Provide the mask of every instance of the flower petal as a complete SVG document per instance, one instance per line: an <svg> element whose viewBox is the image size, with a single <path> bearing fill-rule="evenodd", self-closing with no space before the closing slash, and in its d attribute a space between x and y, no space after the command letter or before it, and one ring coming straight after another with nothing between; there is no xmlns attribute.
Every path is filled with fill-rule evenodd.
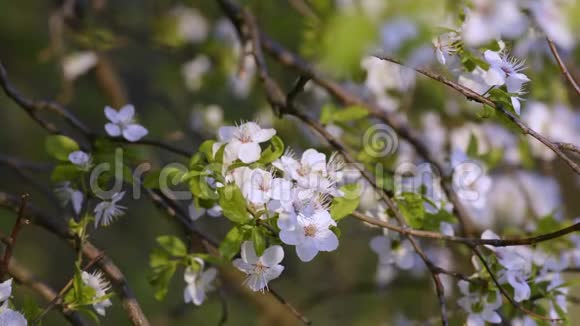
<svg viewBox="0 0 580 326"><path fill-rule="evenodd" d="M332 231L328 230L325 230L318 233L318 237L316 239L316 246L318 250L323 251L333 251L337 249L339 242L337 236Z"/></svg>
<svg viewBox="0 0 580 326"><path fill-rule="evenodd" d="M498 66L502 64L503 61L502 61L501 57L498 52L493 51L489 50L486 50L484 53L484 57L487 62L491 65L493 66L494 65Z"/></svg>
<svg viewBox="0 0 580 326"><path fill-rule="evenodd" d="M121 135L121 128L116 124L112 123L108 123L105 125L105 129L108 135L112 137L117 137Z"/></svg>
<svg viewBox="0 0 580 326"><path fill-rule="evenodd" d="M283 243L291 245L296 245L300 243L301 237L301 232L299 229L285 230L283 228L279 234L280 239Z"/></svg>
<svg viewBox="0 0 580 326"><path fill-rule="evenodd" d="M245 262L249 264L254 264L258 262L258 258L255 251L253 244L251 241L246 241L242 244L241 249L241 256L244 262Z"/></svg>
<svg viewBox="0 0 580 326"><path fill-rule="evenodd" d="M221 142L228 142L233 139L236 132L237 132L238 128L233 126L224 126L219 128L218 133L218 140Z"/></svg>
<svg viewBox="0 0 580 326"><path fill-rule="evenodd" d="M131 122L133 119L135 111L134 106L130 104L128 104L121 108L121 109L118 113L117 118L118 118L120 122L127 123Z"/></svg>
<svg viewBox="0 0 580 326"><path fill-rule="evenodd" d="M262 129L260 130L256 133L252 135L252 141L258 143L260 143L265 142L269 140L276 134L276 130L271 128L269 129Z"/></svg>
<svg viewBox="0 0 580 326"><path fill-rule="evenodd" d="M241 161L246 164L256 162L260 157L261 153L261 149L258 143L244 143L240 145L239 149L238 156Z"/></svg>
<svg viewBox="0 0 580 326"><path fill-rule="evenodd" d="M106 106L104 110L105 116L113 123L118 123L119 121L118 115L118 111L108 106Z"/></svg>
<svg viewBox="0 0 580 326"><path fill-rule="evenodd" d="M284 252L281 246L277 245L275 245L266 249L263 254L260 258L260 261L266 266L270 267L274 266L278 264L283 260L284 256Z"/></svg>
<svg viewBox="0 0 580 326"><path fill-rule="evenodd" d="M138 124L129 124L123 130L123 137L127 140L131 142L134 142L139 140L148 134L148 130L142 126Z"/></svg>
<svg viewBox="0 0 580 326"><path fill-rule="evenodd" d="M304 262L308 262L312 260L317 254L318 250L315 245L312 241L306 241L296 246L296 252L300 260Z"/></svg>

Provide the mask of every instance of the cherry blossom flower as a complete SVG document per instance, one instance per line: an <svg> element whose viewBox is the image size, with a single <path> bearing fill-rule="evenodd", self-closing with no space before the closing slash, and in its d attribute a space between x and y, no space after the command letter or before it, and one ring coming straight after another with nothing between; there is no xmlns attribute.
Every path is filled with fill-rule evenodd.
<svg viewBox="0 0 580 326"><path fill-rule="evenodd" d="M62 62L63 72L64 77L68 80L72 81L85 74L97 64L98 58L95 52L91 51L84 51L70 54L63 58Z"/></svg>
<svg viewBox="0 0 580 326"><path fill-rule="evenodd" d="M232 264L241 271L247 274L248 276L245 283L252 291L263 291L264 289L268 290L268 282L280 276L285 267L280 264L284 257L284 252L281 246L275 245L268 248L264 251L263 255L258 257L251 241L246 241L242 244L241 251L241 258L235 259Z"/></svg>
<svg viewBox="0 0 580 326"><path fill-rule="evenodd" d="M484 78L488 85L493 86L500 86L505 84L509 93L519 95L524 94L523 85L531 80L524 74L519 72L523 69L523 63L502 53L495 52L487 49L484 54L485 59L490 65L490 66ZM511 97L512 104L516 113L520 114L520 99L517 95Z"/></svg>
<svg viewBox="0 0 580 326"><path fill-rule="evenodd" d="M509 38L514 38L522 34L525 30L527 26L527 20L515 0L473 0L474 8L466 12L466 19L462 28L462 35L465 43L471 46L481 45L494 39L498 39L503 36Z"/></svg>
<svg viewBox="0 0 580 326"><path fill-rule="evenodd" d="M253 169L249 178L245 180L242 186L242 192L247 200L256 205L263 205L267 203L272 199L279 200L284 199L289 200L291 195L292 184L287 180L280 178L274 178L271 173L261 169Z"/></svg>
<svg viewBox="0 0 580 326"><path fill-rule="evenodd" d="M407 239L394 244L393 239L389 236L382 235L380 236L376 236L371 239L370 244L371 249L379 256L379 264L384 265L395 265L399 268L405 270L411 269L415 263L415 254L411 244Z"/></svg>
<svg viewBox="0 0 580 326"><path fill-rule="evenodd" d="M82 151L78 150L78 151L71 152L68 157L69 161L83 170L88 170L91 166L91 162L92 160L90 155Z"/></svg>
<svg viewBox="0 0 580 326"><path fill-rule="evenodd" d="M200 271L194 271L191 267L187 267L184 274L184 279L187 285L184 291L184 300L186 304L191 302L195 305L199 306L204 302L206 297L206 293L214 289L212 283L215 279L217 274L217 269L213 268L209 268L203 271L203 260L202 262Z"/></svg>
<svg viewBox="0 0 580 326"><path fill-rule="evenodd" d="M519 302L529 299L531 293L531 289L528 283L528 279L531 275L532 271L533 253L527 246L500 247L496 248L491 246L485 246L489 249L495 252L499 262L505 269L500 272L499 282L504 283L509 283L514 290L514 301ZM493 232L487 229L482 235L482 239L499 239L499 237Z"/></svg>
<svg viewBox="0 0 580 326"><path fill-rule="evenodd" d="M13 326L27 326L27 322L24 316L24 315L17 311L11 309L4 305L0 309L0 325Z"/></svg>
<svg viewBox="0 0 580 326"><path fill-rule="evenodd" d="M528 2L531 13L536 22L548 37L561 47L567 50L571 49L575 43L574 36L569 27L565 10L566 5L564 1L542 0L533 0Z"/></svg>
<svg viewBox="0 0 580 326"><path fill-rule="evenodd" d="M195 221L201 217L205 214L212 217L217 217L221 216L222 212L222 208L218 205L217 204L212 207L208 209L201 207L197 207L193 202L188 206L188 210L189 216L190 218Z"/></svg>
<svg viewBox="0 0 580 326"><path fill-rule="evenodd" d="M189 90L194 91L198 91L201 87L203 83L203 77L210 71L211 67L211 62L207 56L203 55L199 55L183 65L181 71L186 85Z"/></svg>
<svg viewBox="0 0 580 326"><path fill-rule="evenodd" d="M12 289L12 283L13 279L11 278L1 283L0 284L0 302L3 302L9 299L11 295Z"/></svg>
<svg viewBox="0 0 580 326"><path fill-rule="evenodd" d="M502 301L500 293L497 291L487 293L471 292L469 288L470 286L469 282L462 280L460 280L458 284L459 289L464 296L458 300L458 304L468 313L468 317L466 323L467 326L485 326L486 322L495 323L501 323L501 316L495 311L502 306Z"/></svg>
<svg viewBox="0 0 580 326"><path fill-rule="evenodd" d="M231 163L238 159L239 159L244 163L252 163L258 161L261 155L261 149L259 144L270 140L277 132L273 129L262 129L256 122L247 122L238 126L226 126L219 128L218 137L219 142L216 142L213 147L214 155L223 144L227 144L224 151L224 163Z"/></svg>
<svg viewBox="0 0 580 326"><path fill-rule="evenodd" d="M94 210L95 218L95 227L102 226L107 226L116 218L124 214L125 207L117 204L124 196L125 192L120 192L113 195L110 201L105 200L98 204L96 206Z"/></svg>
<svg viewBox="0 0 580 326"><path fill-rule="evenodd" d="M95 295L93 300L98 301L93 304L93 307L98 314L104 316L106 315L105 309L113 305L111 300L107 298L103 298L107 295L106 291L110 289L110 285L108 281L107 282L100 271L89 273L85 271L82 271L81 277L84 284L90 287L95 290Z"/></svg>
<svg viewBox="0 0 580 326"><path fill-rule="evenodd" d="M194 44L202 42L206 39L209 32L209 25L207 19L196 9L184 6L178 6L173 8L171 12L175 19L177 27L177 33L179 37Z"/></svg>
<svg viewBox="0 0 580 326"><path fill-rule="evenodd" d="M457 48L455 44L460 39L458 35L454 32L449 32L436 37L431 41L435 49L435 56L438 62L444 65L446 64L448 59L457 52Z"/></svg>
<svg viewBox="0 0 580 326"><path fill-rule="evenodd" d="M296 252L299 258L304 262L309 262L316 256L319 251L334 251L338 246L338 237L328 228L331 226L336 226L336 223L327 211L319 210L309 217L302 214L298 215L294 226L288 229L281 230L280 235L280 239L287 244L296 246Z"/></svg>
<svg viewBox="0 0 580 326"><path fill-rule="evenodd" d="M59 187L55 189L55 193L58 198L63 206L65 206L71 203L74 211L77 215L80 213L84 199L84 195L81 191L71 188L70 182L65 182Z"/></svg>
<svg viewBox="0 0 580 326"><path fill-rule="evenodd" d="M135 123L134 118L135 113L134 106L129 104L122 107L120 111L118 111L108 106L106 106L104 111L106 116L110 122L105 125L105 129L108 135L114 137L123 136L127 141L134 142L139 140L148 134L148 130L139 124Z"/></svg>

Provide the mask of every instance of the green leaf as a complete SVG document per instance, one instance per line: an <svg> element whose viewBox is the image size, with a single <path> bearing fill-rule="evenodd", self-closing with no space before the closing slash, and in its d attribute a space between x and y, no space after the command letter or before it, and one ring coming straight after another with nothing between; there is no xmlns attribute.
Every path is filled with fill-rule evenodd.
<svg viewBox="0 0 580 326"><path fill-rule="evenodd" d="M284 144L281 138L277 136L272 137L270 146L263 151L261 156L258 162L265 165L271 163L277 159L283 154L284 150Z"/></svg>
<svg viewBox="0 0 580 326"><path fill-rule="evenodd" d="M210 162L214 161L213 152L213 146L215 142L215 140L206 140L201 144L198 151L204 154L208 162ZM192 160L193 162L193 157Z"/></svg>
<svg viewBox="0 0 580 326"><path fill-rule="evenodd" d="M325 125L333 121L333 116L336 111L337 111L333 105L329 103L327 103L322 107L321 111L320 122L324 125Z"/></svg>
<svg viewBox="0 0 580 326"><path fill-rule="evenodd" d="M156 240L161 247L166 251L173 256L178 257L182 257L187 255L187 249L184 243L178 238L174 236L164 235L166 236L159 236Z"/></svg>
<svg viewBox="0 0 580 326"><path fill-rule="evenodd" d="M250 219L248 211L247 213L246 201L237 185L233 184L228 184L223 187L218 188L219 198L219 204L223 210L223 215L233 222L236 223L245 223Z"/></svg>
<svg viewBox="0 0 580 326"><path fill-rule="evenodd" d="M434 213L425 212L425 217L423 223L422 228L426 230L436 231L440 231L440 223L444 222L453 224L457 222L457 218L452 214L444 209L440 209L438 212Z"/></svg>
<svg viewBox="0 0 580 326"><path fill-rule="evenodd" d="M334 198L330 208L330 213L333 219L337 221L341 220L355 211L359 204L360 200L360 192L359 188L357 184L350 184L342 186L340 190L345 193L343 197L336 197Z"/></svg>
<svg viewBox="0 0 580 326"><path fill-rule="evenodd" d="M400 211L407 222L412 228L421 229L423 225L425 217L425 209L422 196L416 193L403 193L401 198L397 199L399 206Z"/></svg>
<svg viewBox="0 0 580 326"><path fill-rule="evenodd" d="M215 192L207 183L205 175L201 174L200 175L191 177L189 181L190 190L195 197L203 199L213 200L217 199L217 195Z"/></svg>
<svg viewBox="0 0 580 326"><path fill-rule="evenodd" d="M70 153L79 150L78 144L72 139L68 137L61 135L53 135L47 137L45 143L45 147L47 152L53 157L59 160L64 161L68 161L68 157Z"/></svg>
<svg viewBox="0 0 580 326"><path fill-rule="evenodd" d="M40 308L34 299L28 296L24 297L24 302L21 307L22 311L22 313L26 319L30 321L35 319L43 310L44 309Z"/></svg>
<svg viewBox="0 0 580 326"><path fill-rule="evenodd" d="M225 259L230 260L240 251L240 247L244 240L244 233L240 227L236 226L231 229L226 235L224 239L221 243L219 247L219 252Z"/></svg>
<svg viewBox="0 0 580 326"><path fill-rule="evenodd" d="M478 147L478 140L476 136L472 133L471 132L468 145L466 153L469 156L474 158L478 157L478 152L479 154Z"/></svg>
<svg viewBox="0 0 580 326"><path fill-rule="evenodd" d="M261 227L256 227L252 229L251 237L257 256L261 256L266 248L266 241L265 236L263 232L260 228Z"/></svg>
<svg viewBox="0 0 580 326"><path fill-rule="evenodd" d="M338 14L330 18L328 23L324 31L323 39L319 45L321 47L320 52L322 55L322 63L324 67L340 75L348 75L360 69L360 59L365 52L369 50L369 45L375 41L378 29L367 17L361 14L354 14Z"/></svg>
<svg viewBox="0 0 580 326"><path fill-rule="evenodd" d="M152 269L152 273L149 277L150 284L154 287L155 291L155 298L160 301L165 297L168 291L169 284L176 270L177 266L177 261L171 261L166 264Z"/></svg>
<svg viewBox="0 0 580 326"><path fill-rule="evenodd" d="M345 122L363 119L369 115L368 110L363 107L359 106L351 106L345 108L341 110L337 110L332 116L332 120L338 122Z"/></svg>
<svg viewBox="0 0 580 326"><path fill-rule="evenodd" d="M72 164L68 163L64 163L56 166L55 167L51 174L51 181L55 182L55 183L67 181L72 181L76 179L84 173L76 166Z"/></svg>

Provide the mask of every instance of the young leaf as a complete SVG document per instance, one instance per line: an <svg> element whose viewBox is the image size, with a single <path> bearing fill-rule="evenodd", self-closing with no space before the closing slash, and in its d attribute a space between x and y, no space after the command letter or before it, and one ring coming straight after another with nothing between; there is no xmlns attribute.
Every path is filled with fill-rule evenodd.
<svg viewBox="0 0 580 326"><path fill-rule="evenodd" d="M271 140L271 144L262 153L261 157L258 162L262 164L269 164L277 159L283 154L284 150L284 144L281 138L275 135Z"/></svg>
<svg viewBox="0 0 580 326"><path fill-rule="evenodd" d="M403 193L402 198L397 200L400 210L408 224L413 228L422 229L425 217L425 209L422 197L420 194L412 193Z"/></svg>
<svg viewBox="0 0 580 326"><path fill-rule="evenodd" d="M178 257L182 257L187 255L187 250L185 245L178 237L172 236L167 235L165 236L159 236L156 240L161 247L166 251L173 256Z"/></svg>
<svg viewBox="0 0 580 326"><path fill-rule="evenodd" d="M233 184L228 184L221 188L218 188L219 198L219 204L223 210L223 215L233 222L238 223L243 223L247 222L250 218L246 208L246 201L237 185Z"/></svg>
<svg viewBox="0 0 580 326"><path fill-rule="evenodd" d="M224 239L221 243L219 247L220 254L227 260L231 260L240 250L241 245L244 240L244 233L241 228L236 226L231 229L226 235Z"/></svg>
<svg viewBox="0 0 580 326"><path fill-rule="evenodd" d="M260 256L262 255L266 247L266 241L265 236L263 232L260 228L260 227L256 226L256 227L252 229L252 231L251 235L253 244L257 255Z"/></svg>
<svg viewBox="0 0 580 326"><path fill-rule="evenodd" d="M349 184L349 185L342 186L340 190L344 193L344 197L335 197L331 205L330 209L330 213L333 219L337 221L349 215L356 210L359 204L360 198L360 194L359 189L357 184Z"/></svg>
<svg viewBox="0 0 580 326"><path fill-rule="evenodd" d="M79 150L78 144L72 139L68 137L61 135L53 135L46 138L45 147L48 153L53 157L61 161L68 161L68 157L70 153Z"/></svg>

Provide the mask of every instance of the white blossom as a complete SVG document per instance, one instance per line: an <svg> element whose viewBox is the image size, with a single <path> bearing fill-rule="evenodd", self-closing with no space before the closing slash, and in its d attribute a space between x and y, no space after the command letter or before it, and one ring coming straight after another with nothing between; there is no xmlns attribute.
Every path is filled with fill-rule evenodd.
<svg viewBox="0 0 580 326"><path fill-rule="evenodd" d="M263 255L258 257L251 241L246 241L242 244L241 251L241 258L235 259L232 264L241 271L247 274L248 276L245 283L252 291L262 291L268 288L268 282L280 276L285 267L280 264L284 257L284 252L281 246L275 245L268 248L264 251Z"/></svg>
<svg viewBox="0 0 580 326"><path fill-rule="evenodd" d="M218 134L218 141L214 144L213 149L214 155L223 144L227 144L224 151L224 163L231 163L238 159L245 163L252 163L258 161L261 155L261 149L259 144L270 140L277 132L273 129L262 129L256 122L247 122L238 126L225 126L220 128Z"/></svg>
<svg viewBox="0 0 580 326"><path fill-rule="evenodd" d="M319 251L333 251L337 249L339 243L336 235L330 230L330 226L336 226L336 222L333 220L328 211L323 210L319 210L310 216L299 214L296 219L296 223L290 228L282 230L279 235L283 243L296 246L296 252L300 260L304 262L309 262L317 255Z"/></svg>
<svg viewBox="0 0 580 326"><path fill-rule="evenodd" d="M183 78L184 78L186 87L191 91L196 91L200 89L202 85L203 77L210 71L211 67L211 63L208 57L204 55L198 55L193 59L183 64L181 71Z"/></svg>
<svg viewBox="0 0 580 326"><path fill-rule="evenodd" d="M148 130L134 121L134 117L135 113L134 106L129 104L122 107L120 111L118 111L108 106L106 106L104 111L106 116L110 122L105 125L105 129L108 135L114 137L123 136L127 141L134 142L139 140L148 134Z"/></svg>
<svg viewBox="0 0 580 326"><path fill-rule="evenodd" d="M94 210L95 218L95 227L102 226L107 226L115 220L118 217L124 214L125 207L117 204L124 196L125 192L120 192L114 194L110 200L105 200L96 205Z"/></svg>
<svg viewBox="0 0 580 326"><path fill-rule="evenodd" d="M178 6L173 9L171 13L175 18L178 36L185 40L194 43L200 43L206 39L209 31L209 25L205 17L196 9L183 6Z"/></svg>
<svg viewBox="0 0 580 326"><path fill-rule="evenodd" d="M192 303L197 306L201 305L206 298L206 293L214 289L212 283L215 279L217 274L217 269L213 268L209 268L204 271L203 268L203 264L201 264L201 271L194 271L191 267L187 267L184 274L184 279L187 284L184 293L184 299L185 303Z"/></svg>
<svg viewBox="0 0 580 326"><path fill-rule="evenodd" d="M525 30L527 26L527 21L525 16L519 7L517 1L513 0L473 0L474 8L466 12L466 19L462 28L462 35L464 40L468 45L473 46L482 45L489 41L503 37L514 38L522 34Z"/></svg>
<svg viewBox="0 0 580 326"><path fill-rule="evenodd" d="M380 265L394 265L403 270L410 270L415 264L415 252L410 242L406 239L399 242L394 243L390 236L381 235L373 237L370 242L370 247L378 256Z"/></svg>
<svg viewBox="0 0 580 326"><path fill-rule="evenodd" d="M7 307L3 306L0 311L0 325L5 326L26 326L28 325L24 315L17 311L11 309Z"/></svg>
<svg viewBox="0 0 580 326"><path fill-rule="evenodd" d="M81 277L84 284L90 287L95 290L95 295L93 300L98 301L92 306L99 315L105 316L105 309L113 305L112 304L111 299L105 298L107 294L106 291L110 289L110 285L108 281L104 278L101 272L99 271L93 273L89 273L85 271L82 271Z"/></svg>
<svg viewBox="0 0 580 326"><path fill-rule="evenodd" d="M59 187L55 189L55 193L58 198L63 206L65 206L71 203L74 211L77 215L80 213L84 199L84 195L81 191L71 188L70 182L65 182Z"/></svg>
<svg viewBox="0 0 580 326"><path fill-rule="evenodd" d="M570 29L567 19L566 10L564 1L543 0L531 0L529 3L529 8L535 21L548 37L554 41L557 45L569 51L573 46L575 42L574 35Z"/></svg>
<svg viewBox="0 0 580 326"><path fill-rule="evenodd" d="M512 104L517 114L520 114L520 95L524 94L523 85L531 80L524 74L520 72L523 68L523 63L502 53L495 52L487 49L484 54L485 59L489 64L490 66L484 78L489 86L500 86L505 84L508 92L517 95L511 97Z"/></svg>
<svg viewBox="0 0 580 326"><path fill-rule="evenodd" d="M13 279L11 278L1 283L0 284L0 302L3 302L9 299L11 295L12 291L12 285Z"/></svg>
<svg viewBox="0 0 580 326"><path fill-rule="evenodd" d="M82 75L86 73L96 65L98 61L98 58L95 52L89 51L79 52L73 53L64 57L62 62L63 72L64 76L67 80L72 81L76 79Z"/></svg>
<svg viewBox="0 0 580 326"><path fill-rule="evenodd" d="M464 296L458 300L458 304L468 313L468 317L466 323L467 326L485 326L486 322L495 323L501 323L501 316L495 311L502 306L502 301L500 293L497 290L493 292L487 293L471 292L469 288L470 285L468 281L460 280L458 286L461 292Z"/></svg>
<svg viewBox="0 0 580 326"><path fill-rule="evenodd" d="M71 152L68 157L69 161L80 168L84 170L88 170L90 168L92 159L90 155L80 150L72 152Z"/></svg>

